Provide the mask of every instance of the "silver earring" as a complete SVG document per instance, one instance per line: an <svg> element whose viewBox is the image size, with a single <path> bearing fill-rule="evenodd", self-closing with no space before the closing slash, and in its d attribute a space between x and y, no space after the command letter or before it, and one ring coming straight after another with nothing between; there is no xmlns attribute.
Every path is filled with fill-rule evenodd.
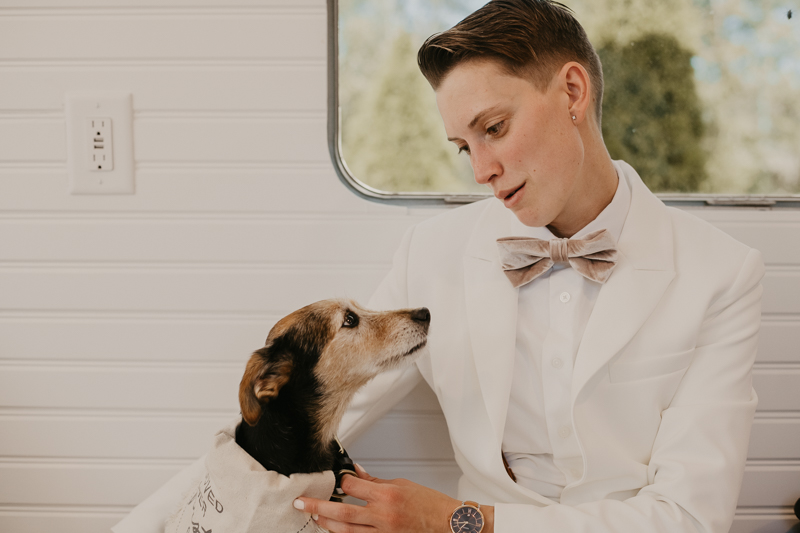
<svg viewBox="0 0 800 533"><path fill-rule="evenodd" d="M572 115L572 119L575 120L576 118L576 116L574 115Z"/></svg>

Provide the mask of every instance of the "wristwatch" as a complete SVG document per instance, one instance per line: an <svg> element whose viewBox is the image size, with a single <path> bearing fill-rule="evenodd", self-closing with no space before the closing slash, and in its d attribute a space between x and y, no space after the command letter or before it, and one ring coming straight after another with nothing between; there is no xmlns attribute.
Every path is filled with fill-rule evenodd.
<svg viewBox="0 0 800 533"><path fill-rule="evenodd" d="M450 518L450 528L453 533L480 533L484 526L484 516L478 503L471 501L464 501L461 505L454 510Z"/></svg>

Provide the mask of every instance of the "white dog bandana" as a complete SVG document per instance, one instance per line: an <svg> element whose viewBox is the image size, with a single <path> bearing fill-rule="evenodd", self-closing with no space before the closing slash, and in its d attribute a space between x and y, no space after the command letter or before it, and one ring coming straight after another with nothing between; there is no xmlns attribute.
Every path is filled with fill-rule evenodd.
<svg viewBox="0 0 800 533"><path fill-rule="evenodd" d="M327 531L316 525L309 514L295 509L292 504L297 497L304 496L328 501L334 489L335 479L332 471L309 474L294 474L288 477L266 469L238 446L235 440L236 427L241 423L240 419L217 433L213 448L207 456L205 464L206 472L197 486L186 496L177 512L167 523L165 533L240 533L257 532L294 533L323 533Z"/></svg>

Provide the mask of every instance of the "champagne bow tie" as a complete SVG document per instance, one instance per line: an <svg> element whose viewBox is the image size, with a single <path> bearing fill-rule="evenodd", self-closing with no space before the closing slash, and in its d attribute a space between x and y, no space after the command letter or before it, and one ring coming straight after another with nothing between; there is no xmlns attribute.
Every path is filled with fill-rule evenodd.
<svg viewBox="0 0 800 533"><path fill-rule="evenodd" d="M568 262L578 273L591 280L604 284L610 276L617 261L617 252L614 241L608 231L604 229L589 234L583 239L553 239L549 241L535 238L519 237L505 237L497 240L503 270L515 288L528 283L547 271L557 262Z"/></svg>

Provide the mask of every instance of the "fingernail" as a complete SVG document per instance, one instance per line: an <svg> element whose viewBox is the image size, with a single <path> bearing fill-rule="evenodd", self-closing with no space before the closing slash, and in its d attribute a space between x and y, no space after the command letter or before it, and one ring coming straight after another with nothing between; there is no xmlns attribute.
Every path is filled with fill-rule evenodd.
<svg viewBox="0 0 800 533"><path fill-rule="evenodd" d="M298 499L295 499L293 503L293 507L299 510L303 510L305 509L305 505L303 501Z"/></svg>
<svg viewBox="0 0 800 533"><path fill-rule="evenodd" d="M316 521L318 520L319 516L318 514L313 514L312 517L313 520Z"/></svg>

